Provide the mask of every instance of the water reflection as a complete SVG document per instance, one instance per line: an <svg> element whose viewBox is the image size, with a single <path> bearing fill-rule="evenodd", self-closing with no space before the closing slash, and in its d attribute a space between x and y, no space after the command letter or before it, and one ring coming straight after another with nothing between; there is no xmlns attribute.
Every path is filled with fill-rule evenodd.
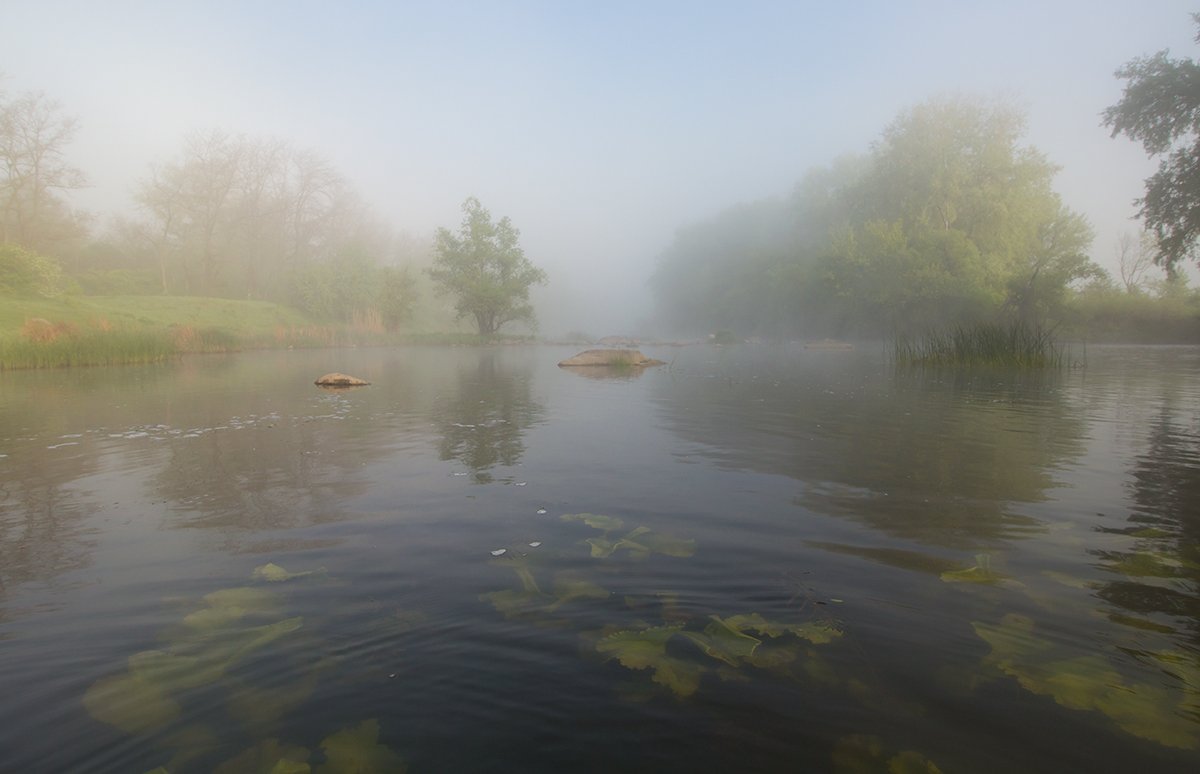
<svg viewBox="0 0 1200 774"><path fill-rule="evenodd" d="M1092 550L1105 571L1122 577L1104 583L1097 593L1102 599L1134 616L1113 612L1111 619L1144 632L1173 632L1175 624L1183 624L1194 644L1200 644L1200 435L1188 421L1187 412L1179 410L1168 396L1155 416L1146 417L1148 426L1144 452L1134 459L1128 486L1133 500L1127 527L1100 529L1127 538L1116 550Z"/></svg>
<svg viewBox="0 0 1200 774"><path fill-rule="evenodd" d="M1038 503L1055 484L1054 471L1082 453L1085 424L1060 388L1061 374L973 373L926 371L895 372L882 361L865 367L862 359L841 354L801 355L781 364L750 352L729 357L723 378L683 378L660 389L657 398L665 424L679 436L704 445L707 453L726 466L788 476L804 483L795 503L809 510L855 520L894 538L961 550L978 550L1040 530L1040 522L1016 512L1013 503Z"/></svg>
<svg viewBox="0 0 1200 774"><path fill-rule="evenodd" d="M544 413L543 405L533 397L532 374L529 364L507 361L499 363L499 353L481 350L476 361L460 364L453 388L443 390L432 408L432 417L441 439L437 449L441 460L460 460L470 471L475 482L484 483L492 481L494 467L518 465L525 450L523 435L528 428L541 421Z"/></svg>

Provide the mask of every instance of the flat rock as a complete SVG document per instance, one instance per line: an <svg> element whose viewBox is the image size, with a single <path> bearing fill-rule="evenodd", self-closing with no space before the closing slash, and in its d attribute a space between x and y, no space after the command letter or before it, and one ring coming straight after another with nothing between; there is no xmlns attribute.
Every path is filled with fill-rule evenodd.
<svg viewBox="0 0 1200 774"><path fill-rule="evenodd" d="M647 357L637 350L631 349L590 349L582 352L573 357L559 363L559 367L594 366L645 367L665 364L666 362Z"/></svg>
<svg viewBox="0 0 1200 774"><path fill-rule="evenodd" d="M332 372L319 377L315 382L316 385L328 387L348 387L369 385L369 382L362 379L338 372Z"/></svg>

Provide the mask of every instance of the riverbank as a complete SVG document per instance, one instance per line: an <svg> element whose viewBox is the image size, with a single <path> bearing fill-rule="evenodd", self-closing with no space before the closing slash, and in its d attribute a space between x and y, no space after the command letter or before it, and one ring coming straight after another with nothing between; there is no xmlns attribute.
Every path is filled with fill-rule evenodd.
<svg viewBox="0 0 1200 774"><path fill-rule="evenodd" d="M167 360L183 354L250 350L403 344L478 344L481 338L473 334L458 332L388 331L379 319L367 315L350 323L331 323L312 320L297 310L272 302L215 298L155 296L67 296L54 299L0 296L0 370L9 369L146 363Z"/></svg>

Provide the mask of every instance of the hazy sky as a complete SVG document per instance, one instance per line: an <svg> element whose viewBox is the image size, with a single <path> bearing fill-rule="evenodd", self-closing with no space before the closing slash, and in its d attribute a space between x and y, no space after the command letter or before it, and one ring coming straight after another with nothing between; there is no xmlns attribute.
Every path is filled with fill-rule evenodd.
<svg viewBox="0 0 1200 774"><path fill-rule="evenodd" d="M127 209L133 181L177 152L187 131L217 128L253 136L276 136L323 152L356 186L379 215L415 235L458 224L461 200L475 194L493 213L512 217L529 258L549 271L552 285L542 298L544 332L581 328L600 335L629 329L648 308L647 276L676 228L740 201L785 194L807 169L866 149L900 110L934 96L960 92L1012 99L1029 112L1028 140L1062 167L1056 186L1069 206L1087 215L1097 233L1092 257L1111 269L1117 235L1135 229L1132 203L1153 166L1135 143L1110 139L1098 115L1121 95L1112 71L1133 57L1169 48L1178 56L1196 57L1189 3L1161 0L1153 2L788 2L387 2L155 2L0 0L0 67L7 92L44 91L82 121L71 156L92 184L75 201L98 213Z"/></svg>

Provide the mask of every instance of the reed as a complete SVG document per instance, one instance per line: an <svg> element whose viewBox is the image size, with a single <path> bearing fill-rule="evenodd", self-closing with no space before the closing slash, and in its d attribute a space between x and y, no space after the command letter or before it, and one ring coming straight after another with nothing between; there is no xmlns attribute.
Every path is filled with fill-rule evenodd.
<svg viewBox="0 0 1200 774"><path fill-rule="evenodd" d="M163 332L128 330L87 330L72 332L50 338L33 339L18 335L0 336L0 369L34 368L149 363L163 361L175 356L177 350L170 336Z"/></svg>
<svg viewBox="0 0 1200 774"><path fill-rule="evenodd" d="M957 326L949 330L931 332L918 339L897 338L894 347L894 359L897 365L970 366L981 365L1021 368L1061 368L1065 363L1064 350L1054 341L1051 331L1022 323L1001 324L989 323L970 326Z"/></svg>

